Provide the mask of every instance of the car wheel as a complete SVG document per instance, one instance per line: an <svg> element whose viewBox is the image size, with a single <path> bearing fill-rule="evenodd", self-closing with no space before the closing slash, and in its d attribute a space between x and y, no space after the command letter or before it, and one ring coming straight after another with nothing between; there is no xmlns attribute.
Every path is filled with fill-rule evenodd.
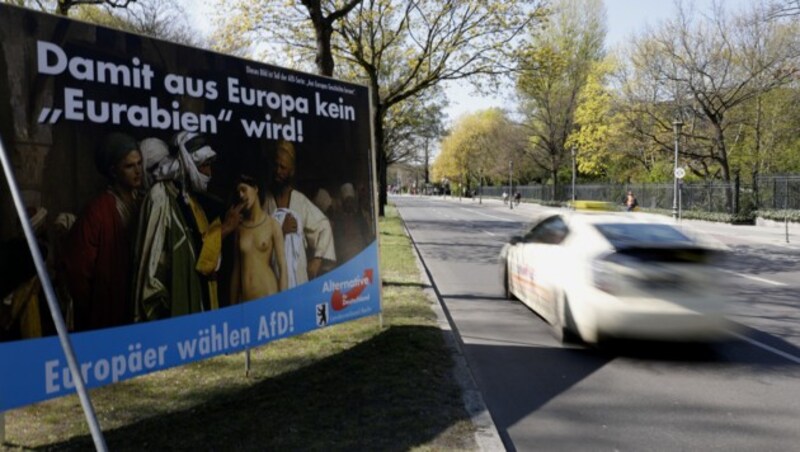
<svg viewBox="0 0 800 452"><path fill-rule="evenodd" d="M510 289L510 282L511 274L509 270L509 263L507 257L504 261L503 270L504 268L503 275L503 285L504 295L506 299L510 300L514 300L517 298L513 294Z"/></svg>
<svg viewBox="0 0 800 452"><path fill-rule="evenodd" d="M562 294L558 302L557 309L554 321L551 326L551 331L556 340L563 344L576 343L582 342L578 332L570 309L568 300L565 294Z"/></svg>

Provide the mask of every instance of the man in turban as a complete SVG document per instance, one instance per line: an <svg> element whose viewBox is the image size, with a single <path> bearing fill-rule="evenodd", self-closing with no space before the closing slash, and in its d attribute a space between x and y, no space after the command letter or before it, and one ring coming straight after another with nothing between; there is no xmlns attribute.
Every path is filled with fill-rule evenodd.
<svg viewBox="0 0 800 452"><path fill-rule="evenodd" d="M329 219L304 195L292 187L295 173L295 149L291 142L280 140L278 144L273 192L267 194L263 208L277 219L282 226L285 243L284 248L289 275L289 288L294 287L318 276L324 260L335 262L336 258L332 230Z"/></svg>
<svg viewBox="0 0 800 452"><path fill-rule="evenodd" d="M219 305L216 276L221 258L222 240L237 228L241 220L241 206L230 208L223 221L216 219L210 223L197 197L205 193L212 174L212 163L217 155L202 135L181 131L174 139L172 153L165 152L166 144L158 139L147 139L142 145L148 167L147 180L152 183L143 202L135 248L137 252L134 299L136 321L152 320L217 309Z"/></svg>
<svg viewBox="0 0 800 452"><path fill-rule="evenodd" d="M125 133L115 132L107 135L95 153L95 162L98 169L110 182L104 192L89 202L74 224L66 241L63 260L61 267L74 305L75 329L79 331L123 325L131 321L130 294L131 247L133 219L138 215L138 191L142 184L142 159L137 141Z"/></svg>

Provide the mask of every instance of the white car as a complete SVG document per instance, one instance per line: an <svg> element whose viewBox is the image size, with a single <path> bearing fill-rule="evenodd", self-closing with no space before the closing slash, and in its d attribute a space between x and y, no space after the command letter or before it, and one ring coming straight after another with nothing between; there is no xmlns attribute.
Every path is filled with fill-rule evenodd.
<svg viewBox="0 0 800 452"><path fill-rule="evenodd" d="M561 341L581 340L587 343L597 343L605 339L649 339L663 341L714 341L729 338L732 326L726 319L721 273L714 263L725 251L724 246L691 232L688 228L664 217L639 213L554 211L540 215L522 236L516 236L502 249L501 260L506 297L519 299L551 325L554 335Z"/></svg>

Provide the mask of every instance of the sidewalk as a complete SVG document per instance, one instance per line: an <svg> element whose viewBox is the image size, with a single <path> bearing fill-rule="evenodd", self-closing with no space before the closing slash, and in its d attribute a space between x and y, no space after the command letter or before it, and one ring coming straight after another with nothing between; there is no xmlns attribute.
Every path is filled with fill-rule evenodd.
<svg viewBox="0 0 800 452"><path fill-rule="evenodd" d="M679 223L689 225L702 233L723 235L740 239L745 238L749 241L777 246L787 245L792 248L800 247L800 224L789 222L788 227L788 245L787 242L786 225L780 222L768 221L762 221L755 225L733 225L725 223L687 219L681 219ZM485 197L481 200L477 198L460 198L456 197L426 196L428 198L448 201L472 207L504 208L518 213L522 212L532 214L548 210L561 211L569 211L565 208L551 207L533 203L522 202L511 209L498 198Z"/></svg>

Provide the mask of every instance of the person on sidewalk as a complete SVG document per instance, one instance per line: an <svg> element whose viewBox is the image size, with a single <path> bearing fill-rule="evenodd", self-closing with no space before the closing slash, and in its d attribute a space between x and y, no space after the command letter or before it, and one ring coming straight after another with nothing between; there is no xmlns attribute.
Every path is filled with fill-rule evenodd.
<svg viewBox="0 0 800 452"><path fill-rule="evenodd" d="M638 210L638 200L630 189L627 193L624 203L626 207L626 211L630 212Z"/></svg>

